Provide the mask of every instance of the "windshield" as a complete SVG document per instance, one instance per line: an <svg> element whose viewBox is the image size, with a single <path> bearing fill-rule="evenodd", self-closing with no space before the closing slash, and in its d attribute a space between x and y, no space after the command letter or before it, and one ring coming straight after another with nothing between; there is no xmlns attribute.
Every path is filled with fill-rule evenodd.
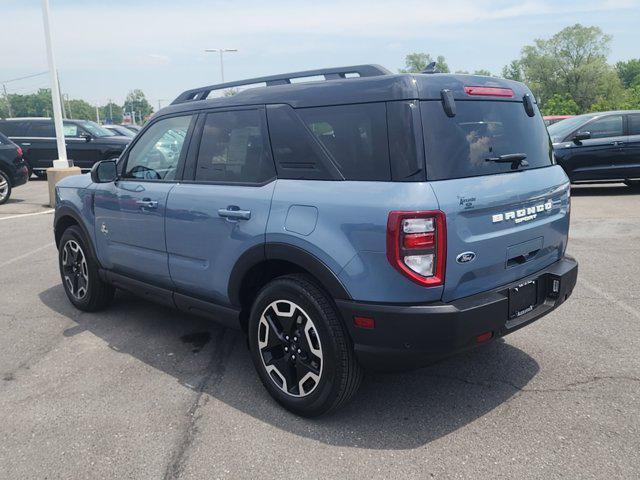
<svg viewBox="0 0 640 480"><path fill-rule="evenodd" d="M548 127L549 134L553 143L561 142L573 131L593 117L593 115L583 115L575 117L569 118L553 124Z"/></svg>
<svg viewBox="0 0 640 480"><path fill-rule="evenodd" d="M440 101L423 101L421 105L422 119L426 151L427 173L428 180L441 180L511 172L517 170L544 167L552 165L552 148L544 123L537 109L534 117L528 117L522 102L494 101L456 101L457 114L453 117L447 116ZM516 157L519 162L508 161Z"/></svg>
<svg viewBox="0 0 640 480"><path fill-rule="evenodd" d="M88 131L92 135L96 137L106 137L115 136L115 133L112 132L94 122L90 121L85 121L80 123L82 127Z"/></svg>
<svg viewBox="0 0 640 480"><path fill-rule="evenodd" d="M132 131L126 128L117 126L111 126L107 127L104 127L111 131L117 135L124 136L132 138L135 137L135 133Z"/></svg>

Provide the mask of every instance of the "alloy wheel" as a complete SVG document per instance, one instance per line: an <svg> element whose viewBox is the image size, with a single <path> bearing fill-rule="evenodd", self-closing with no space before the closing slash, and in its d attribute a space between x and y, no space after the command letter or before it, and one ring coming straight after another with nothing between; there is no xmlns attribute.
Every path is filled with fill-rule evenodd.
<svg viewBox="0 0 640 480"><path fill-rule="evenodd" d="M258 346L260 357L268 375L276 386L286 394L296 397L304 397L312 393L320 383L323 367L323 354L319 335L316 326L309 316L299 305L287 300L278 300L269 304L264 310L260 318L258 326Z"/></svg>
<svg viewBox="0 0 640 480"><path fill-rule="evenodd" d="M76 300L83 300L87 294L89 283L88 267L84 252L76 240L68 240L65 244L62 251L62 266L64 281L69 292Z"/></svg>
<svg viewBox="0 0 640 480"><path fill-rule="evenodd" d="M6 198L9 192L9 185L8 180L4 174L0 173L0 202L4 201Z"/></svg>

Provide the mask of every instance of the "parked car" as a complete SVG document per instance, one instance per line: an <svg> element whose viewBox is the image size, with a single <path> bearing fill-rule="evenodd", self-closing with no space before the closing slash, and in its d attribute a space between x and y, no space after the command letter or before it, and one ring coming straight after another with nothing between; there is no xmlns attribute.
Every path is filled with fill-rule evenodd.
<svg viewBox="0 0 640 480"><path fill-rule="evenodd" d="M64 120L64 131L68 158L73 160L75 166L79 167L84 171L88 172L97 161L118 157L124 150L132 138L119 136L103 128L94 122L83 120ZM53 121L49 118L10 118L0 120L0 131L21 147L24 153L24 158L32 172L41 177L46 176L46 169L52 166L52 161L56 159L58 155Z"/></svg>
<svg viewBox="0 0 640 480"><path fill-rule="evenodd" d="M101 126L110 131L116 135L132 138L137 134L132 130L120 125L105 124Z"/></svg>
<svg viewBox="0 0 640 480"><path fill-rule="evenodd" d="M0 205L6 203L10 198L13 188L25 184L29 176L27 166L22 157L22 152L21 148L6 137L0 133Z"/></svg>
<svg viewBox="0 0 640 480"><path fill-rule="evenodd" d="M251 357L266 390L283 406L299 415L313 416L337 409L356 393L364 368L387 370L414 368L507 335L551 312L569 297L577 280L577 262L565 254L568 236L570 183L563 169L553 163L548 133L531 92L522 83L481 76L441 74L393 74L380 66L368 65L285 74L188 90L153 117L118 160L98 162L89 175L65 178L57 185L55 231L62 282L70 302L84 312L107 307L118 287L183 311L206 316L247 333ZM267 87L249 88L231 97L207 98L211 91L260 82ZM325 81L296 83L290 81L324 75ZM174 143L175 156L165 156L164 145Z"/></svg>
<svg viewBox="0 0 640 480"><path fill-rule="evenodd" d="M563 167L572 182L602 182L621 181L632 187L640 187L640 110L634 111L615 111L586 114L564 120L549 127L548 129L552 142L557 163Z"/></svg>
<svg viewBox="0 0 640 480"><path fill-rule="evenodd" d="M573 117L573 115L555 115L551 116L545 116L543 117L545 124L547 127L560 121Z"/></svg>
<svg viewBox="0 0 640 480"><path fill-rule="evenodd" d="M123 124L122 127L126 128L135 133L137 133L141 131L142 129L142 127L137 125L127 124Z"/></svg>

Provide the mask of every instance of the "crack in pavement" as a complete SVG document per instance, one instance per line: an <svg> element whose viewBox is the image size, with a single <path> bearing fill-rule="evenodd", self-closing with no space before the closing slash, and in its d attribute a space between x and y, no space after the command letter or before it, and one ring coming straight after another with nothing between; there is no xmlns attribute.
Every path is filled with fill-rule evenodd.
<svg viewBox="0 0 640 480"><path fill-rule="evenodd" d="M189 451L198 433L198 422L201 417L198 411L208 403L210 396L205 394L205 389L210 390L219 384L224 377L226 370L226 361L231 354L237 338L237 332L226 328L217 334L213 353L205 374L194 388L195 396L187 412L187 421L177 445L172 454L163 476L163 480L174 480L180 478L187 460Z"/></svg>

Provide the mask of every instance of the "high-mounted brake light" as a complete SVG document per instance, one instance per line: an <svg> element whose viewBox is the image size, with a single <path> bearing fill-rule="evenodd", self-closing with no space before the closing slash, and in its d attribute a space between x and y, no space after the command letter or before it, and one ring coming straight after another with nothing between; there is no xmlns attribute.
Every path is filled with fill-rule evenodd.
<svg viewBox="0 0 640 480"><path fill-rule="evenodd" d="M411 212L393 211L389 213L387 227L387 257L392 266L416 283L427 287L443 285L444 281L446 248L446 229L445 214L441 211L419 211Z"/></svg>
<svg viewBox="0 0 640 480"><path fill-rule="evenodd" d="M512 89L506 88L495 87L477 86L465 86L464 90L467 95L474 96L482 96L505 97L513 97L514 93Z"/></svg>

